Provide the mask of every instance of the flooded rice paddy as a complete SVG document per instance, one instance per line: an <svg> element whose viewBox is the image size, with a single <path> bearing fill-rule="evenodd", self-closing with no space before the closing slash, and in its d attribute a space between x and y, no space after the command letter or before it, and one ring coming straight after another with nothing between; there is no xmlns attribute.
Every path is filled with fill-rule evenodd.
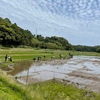
<svg viewBox="0 0 100 100"><path fill-rule="evenodd" d="M74 56L73 58L64 60L63 59L61 60L62 59L57 60L43 61L41 63L41 61L31 64L27 70L25 70L25 69L15 75L16 76L18 77L17 80L22 83L24 84L28 84L44 81L53 79L57 79L58 80L66 83L67 84L73 84L79 87L80 88L85 88L89 90L94 90L92 91L100 92L100 57L83 56Z"/></svg>

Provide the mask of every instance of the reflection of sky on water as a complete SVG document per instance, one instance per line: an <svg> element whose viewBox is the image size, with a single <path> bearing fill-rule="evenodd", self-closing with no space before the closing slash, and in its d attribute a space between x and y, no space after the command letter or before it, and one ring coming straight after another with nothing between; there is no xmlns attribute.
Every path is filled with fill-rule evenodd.
<svg viewBox="0 0 100 100"><path fill-rule="evenodd" d="M80 70L86 73L100 74L100 66L98 62L100 61L99 57L82 56L81 56L77 56L72 59L67 60L67 63L58 65L59 64L55 65L52 65L43 63L41 66L35 65L35 64L30 67L29 71L29 75L33 78L35 78L41 80L47 80L55 78L53 77L57 78L61 78L61 79L66 77L70 77L66 74L73 72L72 71ZM27 74L27 70L25 70L17 74L17 76L26 76ZM89 70L84 70L81 68L83 68L86 67L86 69L87 69Z"/></svg>
<svg viewBox="0 0 100 100"><path fill-rule="evenodd" d="M90 62L85 62L84 64L87 68L91 70L92 71L88 71L89 73L100 74L100 64L98 67L98 64L96 65Z"/></svg>

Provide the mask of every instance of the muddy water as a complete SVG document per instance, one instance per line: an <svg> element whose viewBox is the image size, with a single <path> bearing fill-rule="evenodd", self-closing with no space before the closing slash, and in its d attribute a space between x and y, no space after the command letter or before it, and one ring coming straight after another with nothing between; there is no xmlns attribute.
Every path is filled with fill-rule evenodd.
<svg viewBox="0 0 100 100"><path fill-rule="evenodd" d="M49 80L54 78L61 81L65 82L66 84L70 84L72 83L80 88L86 88L90 90L97 91L95 92L100 92L100 57L81 56L76 56L71 59L65 60L56 60L52 61L44 62L39 65L40 64L35 64L35 63L30 66L28 70L26 70L22 71L15 75L19 78L17 80L22 83L24 84L28 83L27 84Z"/></svg>

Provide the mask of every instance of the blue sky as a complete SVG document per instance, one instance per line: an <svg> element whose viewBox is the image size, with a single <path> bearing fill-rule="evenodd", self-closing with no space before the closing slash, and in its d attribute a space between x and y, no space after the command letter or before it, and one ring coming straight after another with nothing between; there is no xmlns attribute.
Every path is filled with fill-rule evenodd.
<svg viewBox="0 0 100 100"><path fill-rule="evenodd" d="M67 39L71 44L76 45L90 45L88 46L100 45L100 0L0 0L0 17L6 18L6 17L10 19L12 23L17 23L17 25L25 29L31 30L30 31L34 34L36 34L36 30L37 30L37 34L40 34L44 36L44 37L49 36L54 36L63 37Z"/></svg>

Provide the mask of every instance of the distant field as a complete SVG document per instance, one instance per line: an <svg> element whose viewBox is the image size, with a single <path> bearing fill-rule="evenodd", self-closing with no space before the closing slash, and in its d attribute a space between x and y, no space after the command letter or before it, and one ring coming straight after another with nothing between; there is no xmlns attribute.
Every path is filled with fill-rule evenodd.
<svg viewBox="0 0 100 100"><path fill-rule="evenodd" d="M54 55L55 59L59 59L59 54L62 54L64 58L68 58L69 54L70 53L71 53L75 56L85 55L88 56L100 56L100 53L90 52L79 52L73 51L59 50L52 50L44 49L38 50L30 48L7 48L3 49L0 49L0 62L4 62L5 60L5 56L6 54L11 57L12 57L13 61L13 62L25 60L32 60L34 58L38 58L36 57L41 56L42 59L40 60L47 60L51 59L52 55L53 57ZM44 57L45 54L45 59Z"/></svg>
<svg viewBox="0 0 100 100"><path fill-rule="evenodd" d="M3 62L6 54L11 57L12 57L13 61L29 60L31 60L34 58L38 58L36 57L40 56L42 57L42 61L43 60L51 59L52 56L55 56L55 58L59 58L59 54L62 54L65 58L68 57L68 51L54 50L43 50L45 49L41 50L37 50L25 48L11 48L9 49L0 49L0 61ZM45 58L44 56L45 54Z"/></svg>

